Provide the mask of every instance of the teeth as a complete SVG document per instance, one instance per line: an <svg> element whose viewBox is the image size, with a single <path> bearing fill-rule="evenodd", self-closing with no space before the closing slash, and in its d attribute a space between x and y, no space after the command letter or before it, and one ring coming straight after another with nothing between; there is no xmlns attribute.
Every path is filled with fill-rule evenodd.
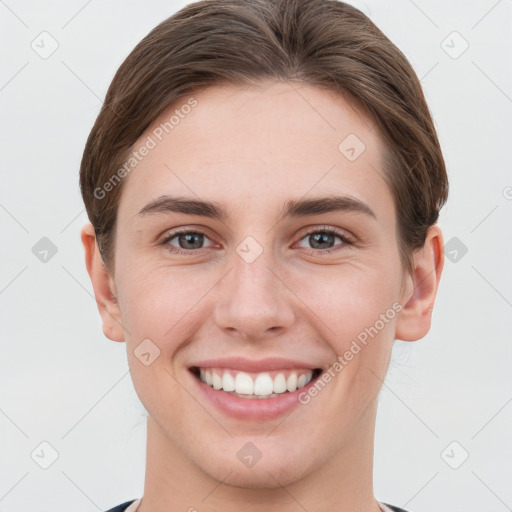
<svg viewBox="0 0 512 512"><path fill-rule="evenodd" d="M259 374L254 382L254 389L253 394L258 395L268 395L272 394L274 385L272 380L270 376L266 373Z"/></svg>
<svg viewBox="0 0 512 512"><path fill-rule="evenodd" d="M254 383L252 379L248 374L243 372L239 372L236 376L235 381L235 387L236 393L245 394L254 394Z"/></svg>
<svg viewBox="0 0 512 512"><path fill-rule="evenodd" d="M262 395L260 396L253 394L250 395L233 393L228 393L240 398L251 399L263 399L274 398L280 396L277 394L273 393L269 395Z"/></svg>
<svg viewBox="0 0 512 512"><path fill-rule="evenodd" d="M296 373L291 373L288 378L286 382L286 387L289 392L294 392L297 388L298 379ZM211 381L210 384L211 386Z"/></svg>
<svg viewBox="0 0 512 512"><path fill-rule="evenodd" d="M297 387L300 388L301 388L306 385L307 381L307 376L305 375L300 375L302 376L298 377Z"/></svg>
<svg viewBox="0 0 512 512"><path fill-rule="evenodd" d="M236 386L235 385L235 380L230 373L226 372L225 372L222 379L222 387L224 391L235 391Z"/></svg>
<svg viewBox="0 0 512 512"><path fill-rule="evenodd" d="M311 370L286 371L272 372L272 376L269 372L254 374L233 370L221 369L200 369L200 380L217 390L223 390L236 396L241 396L245 398L256 398L254 399L272 398L286 392L293 392L305 386L311 381L313 374Z"/></svg>
<svg viewBox="0 0 512 512"><path fill-rule="evenodd" d="M283 373L279 373L274 379L273 384L273 389L274 393L283 393L287 391L287 385L286 380Z"/></svg>
<svg viewBox="0 0 512 512"><path fill-rule="evenodd" d="M212 375L212 384L214 389L218 390L222 388L222 380L218 374L219 373L213 372Z"/></svg>

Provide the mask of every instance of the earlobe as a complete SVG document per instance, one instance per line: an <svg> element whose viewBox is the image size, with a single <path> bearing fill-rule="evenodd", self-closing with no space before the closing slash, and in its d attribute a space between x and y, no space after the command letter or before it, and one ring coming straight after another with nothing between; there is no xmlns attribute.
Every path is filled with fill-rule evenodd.
<svg viewBox="0 0 512 512"><path fill-rule="evenodd" d="M110 275L105 266L98 249L94 228L91 223L87 223L81 230L81 238L84 249L86 267L92 283L99 312L102 319L103 327L103 331L106 337L113 341L125 341L124 330L121 320L121 316L118 302L116 296L114 280Z"/></svg>
<svg viewBox="0 0 512 512"><path fill-rule="evenodd" d="M437 225L433 225L428 230L424 246L414 253L413 269L407 280L402 299L403 309L397 319L395 338L406 341L412 341L419 340L427 334L430 328L433 308L444 263L443 237L440 229Z"/></svg>

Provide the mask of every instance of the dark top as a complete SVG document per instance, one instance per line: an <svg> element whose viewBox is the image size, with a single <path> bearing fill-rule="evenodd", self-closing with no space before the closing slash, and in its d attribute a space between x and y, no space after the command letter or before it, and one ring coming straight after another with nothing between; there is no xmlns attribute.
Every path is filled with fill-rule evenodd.
<svg viewBox="0 0 512 512"><path fill-rule="evenodd" d="M135 499L133 499L110 509L106 512L124 512L124 511L129 505L135 501L137 500Z"/></svg>
<svg viewBox="0 0 512 512"><path fill-rule="evenodd" d="M105 512L124 512L129 505L135 501L137 499L133 499L108 510L108 511ZM392 510L395 512L408 512L404 509L401 509L401 508L384 503L386 505Z"/></svg>

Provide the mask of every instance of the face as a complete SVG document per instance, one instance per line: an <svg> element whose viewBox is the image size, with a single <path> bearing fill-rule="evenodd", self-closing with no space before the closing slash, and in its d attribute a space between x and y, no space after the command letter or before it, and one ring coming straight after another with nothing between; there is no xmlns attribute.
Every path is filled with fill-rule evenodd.
<svg viewBox="0 0 512 512"><path fill-rule="evenodd" d="M141 147L151 137L156 143L126 177L117 215L114 286L121 316L132 379L164 451L177 454L202 473L237 486L260 487L290 484L334 465L347 464L352 449L371 444L377 395L388 364L397 322L408 292L398 250L396 215L392 195L382 176L383 145L373 124L342 97L314 87L267 82L257 89L218 85L194 94L195 107L183 109L169 134L154 131L190 98L185 98L153 124L134 147Z"/></svg>

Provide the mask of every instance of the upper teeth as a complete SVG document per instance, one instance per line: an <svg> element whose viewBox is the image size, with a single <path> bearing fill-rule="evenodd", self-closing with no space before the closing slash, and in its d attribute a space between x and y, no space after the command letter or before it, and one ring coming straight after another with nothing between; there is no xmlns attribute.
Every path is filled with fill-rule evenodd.
<svg viewBox="0 0 512 512"><path fill-rule="evenodd" d="M200 380L217 390L221 389L227 392L235 392L240 394L266 396L275 393L293 392L303 387L311 381L314 372L310 370L305 370L269 372L265 372L253 374L235 370L221 369L206 369L200 368ZM272 378L270 373L275 374Z"/></svg>

